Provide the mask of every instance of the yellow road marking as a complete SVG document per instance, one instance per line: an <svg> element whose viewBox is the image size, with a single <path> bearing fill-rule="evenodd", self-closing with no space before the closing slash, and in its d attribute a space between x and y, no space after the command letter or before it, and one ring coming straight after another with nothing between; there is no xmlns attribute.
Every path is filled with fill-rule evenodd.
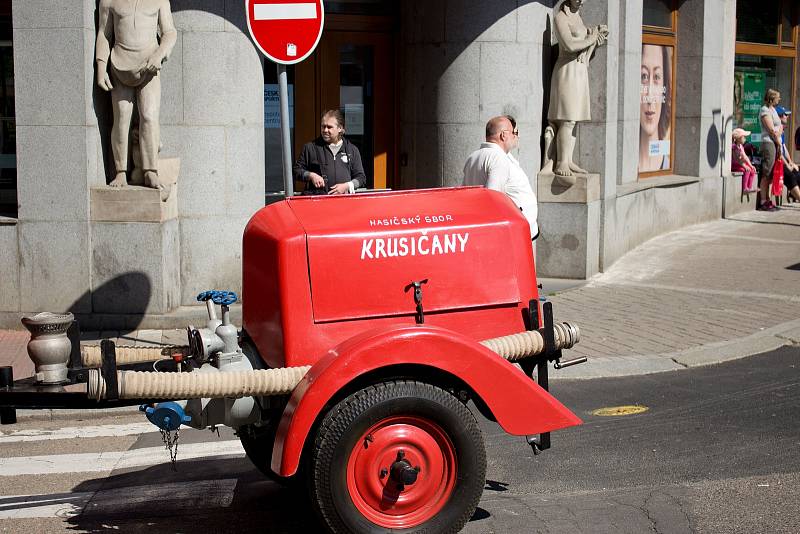
<svg viewBox="0 0 800 534"><path fill-rule="evenodd" d="M628 405L626 406L622 406L608 407L597 409L591 412L594 416L622 416L638 414L648 411L648 407L640 405Z"/></svg>

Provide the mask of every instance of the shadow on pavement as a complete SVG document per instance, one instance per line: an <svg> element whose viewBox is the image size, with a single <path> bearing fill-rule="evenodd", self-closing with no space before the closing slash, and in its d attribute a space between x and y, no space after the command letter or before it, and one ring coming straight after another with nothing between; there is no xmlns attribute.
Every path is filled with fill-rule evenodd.
<svg viewBox="0 0 800 534"><path fill-rule="evenodd" d="M179 461L175 473L168 463L114 474L109 477L86 481L73 488L73 492L97 491L79 514L66 520L70 530L93 533L114 531L119 532L214 532L263 533L316 532L320 529L304 492L283 487L267 479L256 470L248 460L242 458L208 459Z"/></svg>

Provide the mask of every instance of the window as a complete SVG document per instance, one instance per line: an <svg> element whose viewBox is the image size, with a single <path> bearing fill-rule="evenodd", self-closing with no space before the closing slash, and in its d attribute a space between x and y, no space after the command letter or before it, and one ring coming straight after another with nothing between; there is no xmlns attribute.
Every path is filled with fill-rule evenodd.
<svg viewBox="0 0 800 534"><path fill-rule="evenodd" d="M771 88L780 91L782 105L791 109L797 93L796 51L798 12L798 5L791 0L765 0L761 2L737 2L737 26L734 83L734 127L740 127L753 132L748 140L758 150L761 138L761 125L758 116L766 90ZM789 117L788 132L793 132L796 122L793 114Z"/></svg>
<svg viewBox="0 0 800 534"><path fill-rule="evenodd" d="M665 28L671 31L674 29L673 24L673 2L670 0L645 0L643 4L643 26L651 26L655 28Z"/></svg>
<svg viewBox="0 0 800 534"><path fill-rule="evenodd" d="M736 33L738 41L768 44L776 44L779 28L781 7L780 2L767 0L756 2L737 2L737 20Z"/></svg>
<svg viewBox="0 0 800 534"><path fill-rule="evenodd" d="M279 88L276 64L266 60L264 64L264 120L265 160L265 190L267 194L283 192L284 188L281 136ZM294 66L287 66L287 75L289 108L290 140L294 135Z"/></svg>
<svg viewBox="0 0 800 534"><path fill-rule="evenodd" d="M673 0L644 0L642 48L640 79L640 123L639 172L641 178L671 173L673 168L672 153L674 134L675 51L677 23L676 6Z"/></svg>

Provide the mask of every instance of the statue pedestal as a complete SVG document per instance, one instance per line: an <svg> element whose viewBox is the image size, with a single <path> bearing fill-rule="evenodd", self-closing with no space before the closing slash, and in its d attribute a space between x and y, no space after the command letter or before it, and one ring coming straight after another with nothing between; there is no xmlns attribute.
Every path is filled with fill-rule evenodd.
<svg viewBox="0 0 800 534"><path fill-rule="evenodd" d="M138 222L161 223L178 217L177 191L174 187L167 201L162 202L160 198L160 191L153 188L141 186L128 186L121 188L107 187L90 188L90 221L95 222Z"/></svg>
<svg viewBox="0 0 800 534"><path fill-rule="evenodd" d="M538 175L537 197L539 204L538 220L540 228L540 236L536 241L536 265L537 275L544 277L586 279L599 272L600 228L600 175L591 173L573 176L575 183L569 186L551 172L543 172Z"/></svg>
<svg viewBox="0 0 800 534"><path fill-rule="evenodd" d="M169 200L161 202L159 190L136 186L128 186L122 188L100 187L90 189L90 220L92 240L91 244L92 308L94 314L165 314L179 307L181 294L180 271L181 248L177 204L177 188L173 188Z"/></svg>

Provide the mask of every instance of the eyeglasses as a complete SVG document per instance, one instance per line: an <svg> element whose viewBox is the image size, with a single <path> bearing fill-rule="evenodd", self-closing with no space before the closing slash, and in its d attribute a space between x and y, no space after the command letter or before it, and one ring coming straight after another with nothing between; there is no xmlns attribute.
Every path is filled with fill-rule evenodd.
<svg viewBox="0 0 800 534"><path fill-rule="evenodd" d="M510 132L515 136L519 137L519 129L514 128L516 129L512 130L507 130L509 129L500 130L503 132Z"/></svg>

